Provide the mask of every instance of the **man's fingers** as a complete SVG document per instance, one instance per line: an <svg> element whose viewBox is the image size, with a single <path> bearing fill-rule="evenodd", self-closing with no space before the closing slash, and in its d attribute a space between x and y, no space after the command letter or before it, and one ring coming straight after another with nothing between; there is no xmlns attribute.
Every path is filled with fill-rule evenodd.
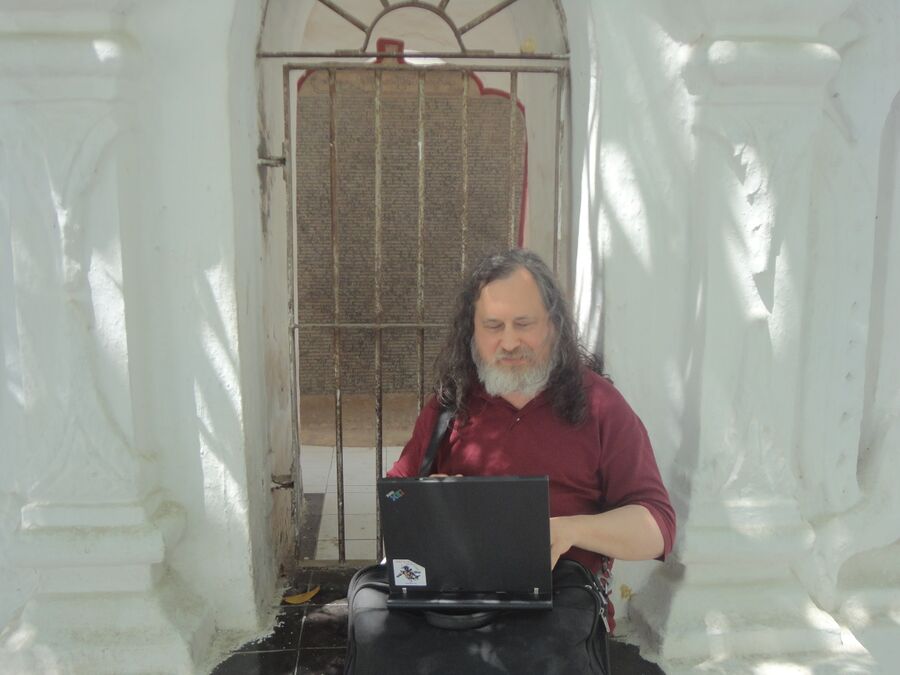
<svg viewBox="0 0 900 675"><path fill-rule="evenodd" d="M559 554L555 552L555 551L551 549L551 564L550 566L551 570L554 569L559 557Z"/></svg>
<svg viewBox="0 0 900 675"><path fill-rule="evenodd" d="M571 544L565 534L565 527L566 519L563 517L550 517L551 569L554 568L562 554L571 548Z"/></svg>

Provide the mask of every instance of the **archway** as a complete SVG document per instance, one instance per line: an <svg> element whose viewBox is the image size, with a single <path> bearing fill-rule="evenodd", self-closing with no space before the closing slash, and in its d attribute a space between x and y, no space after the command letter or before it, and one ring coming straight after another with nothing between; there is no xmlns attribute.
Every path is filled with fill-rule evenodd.
<svg viewBox="0 0 900 675"><path fill-rule="evenodd" d="M397 455L428 388L430 364L439 345L450 304L436 290L453 288L455 275L481 252L520 242L538 251L568 277L566 210L564 195L568 58L563 17L559 5L521 0L500 2L272 2L268 5L258 53L262 85L263 130L260 157L266 219L267 313L270 432L275 460L277 543L282 564L292 559L297 541L301 560L373 559L379 549L373 483ZM476 134L474 93L504 93L497 117L509 167L498 209L484 211L481 221L503 220L503 236L478 239L478 202L473 138ZM409 170L407 198L418 210L413 224L407 219L407 247L388 221L397 210L386 206L394 197L384 140L398 111L383 90L388 71L408 72L419 70L420 91L407 97ZM434 173L444 181L456 174L466 185L441 192L428 169L429 148L450 146L430 139L434 128L450 126L461 141L446 162L461 169ZM333 119L320 118L319 150L310 162L299 159L304 107ZM389 295L404 284L390 278L405 258L416 261L407 268L406 290L413 301L407 316L390 316ZM346 112L338 72L365 73L365 97L353 99L359 110ZM443 96L443 112L464 110L456 124L428 122L439 113L437 73L444 73L462 89ZM349 136L369 136L365 159L351 171L346 162ZM318 107L297 94L314 71L322 74ZM519 110L527 110L521 159L511 159ZM368 204L359 198L359 184L341 180L365 166ZM343 196L354 192L362 217L356 217L340 205ZM526 168L541 179L526 190L517 178ZM458 231L444 243L440 237L458 220ZM316 300L324 300L321 315L310 320ZM367 296L363 301L347 291L355 284ZM318 199L316 214L303 210ZM408 331L408 340L394 339L399 331ZM400 367L388 368L393 352ZM306 275L319 262L322 271ZM341 246L355 236L352 248Z"/></svg>

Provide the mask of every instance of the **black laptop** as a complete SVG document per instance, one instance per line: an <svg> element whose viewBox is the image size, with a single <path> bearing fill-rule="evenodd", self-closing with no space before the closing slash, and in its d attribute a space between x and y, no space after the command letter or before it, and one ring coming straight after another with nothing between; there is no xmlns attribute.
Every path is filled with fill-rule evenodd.
<svg viewBox="0 0 900 675"><path fill-rule="evenodd" d="M548 478L544 477L472 477L380 479L377 486L385 551L390 580L389 607L399 608L479 610L498 609L552 609L550 553Z"/></svg>

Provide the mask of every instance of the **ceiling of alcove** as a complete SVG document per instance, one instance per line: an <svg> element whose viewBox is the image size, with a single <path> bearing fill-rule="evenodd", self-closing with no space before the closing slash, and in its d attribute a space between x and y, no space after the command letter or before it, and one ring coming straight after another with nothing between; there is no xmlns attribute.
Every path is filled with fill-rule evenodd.
<svg viewBox="0 0 900 675"><path fill-rule="evenodd" d="M568 50L563 12L558 1L536 0L416 0L405 2L390 0L268 0L260 47L262 52L302 51L327 53L342 52L374 52L377 38L387 36L404 40L408 49L416 51L435 51L510 54L566 54Z"/></svg>

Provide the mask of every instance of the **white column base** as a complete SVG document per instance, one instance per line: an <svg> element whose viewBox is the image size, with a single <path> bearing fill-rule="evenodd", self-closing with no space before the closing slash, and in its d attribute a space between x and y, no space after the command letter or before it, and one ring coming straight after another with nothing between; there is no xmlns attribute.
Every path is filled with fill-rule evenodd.
<svg viewBox="0 0 900 675"><path fill-rule="evenodd" d="M790 563L810 545L811 531L800 519L795 506L788 501L768 501L751 503L694 505L689 521L683 525L680 561L667 563L652 576L646 588L631 600L630 619L646 650L661 661L667 673L720 663L758 663L780 659L789 663L794 655L805 655L802 660L844 658L849 648L854 656L860 647L845 645L842 630L832 616L818 608L790 569Z"/></svg>
<svg viewBox="0 0 900 675"><path fill-rule="evenodd" d="M761 655L715 659L711 658L703 662L689 661L678 661L660 663L666 675L696 675L700 673L706 675L844 675L868 675L881 674L888 675L894 671L889 667L882 667L858 644L850 633L846 633L846 643L842 652L819 652L806 654L774 655Z"/></svg>
<svg viewBox="0 0 900 675"><path fill-rule="evenodd" d="M893 672L900 663L900 541L889 546L859 554L845 563L841 569L837 591L840 618L879 663L885 666L885 672Z"/></svg>
<svg viewBox="0 0 900 675"><path fill-rule="evenodd" d="M193 675L196 663L202 662L211 641L214 627L202 600L192 594L174 577L165 577L152 591L141 593L68 593L40 594L29 602L18 619L0 639L0 673L65 673L69 675L144 675L153 674Z"/></svg>
<svg viewBox="0 0 900 675"><path fill-rule="evenodd" d="M204 600L192 593L165 565L165 551L179 539L184 527L184 513L178 505L164 501L158 493L142 503L126 505L84 505L75 509L33 505L24 508L21 529L12 555L18 565L38 571L38 589L17 618L0 636L0 673L64 673L68 675L181 674L193 674L196 663L202 662L211 643L214 626ZM66 520L65 526L57 522L56 515Z"/></svg>
<svg viewBox="0 0 900 675"><path fill-rule="evenodd" d="M900 586L888 587L883 586L878 588L856 589L845 594L840 613L842 620L871 655L882 667L884 673L895 673L900 660Z"/></svg>

